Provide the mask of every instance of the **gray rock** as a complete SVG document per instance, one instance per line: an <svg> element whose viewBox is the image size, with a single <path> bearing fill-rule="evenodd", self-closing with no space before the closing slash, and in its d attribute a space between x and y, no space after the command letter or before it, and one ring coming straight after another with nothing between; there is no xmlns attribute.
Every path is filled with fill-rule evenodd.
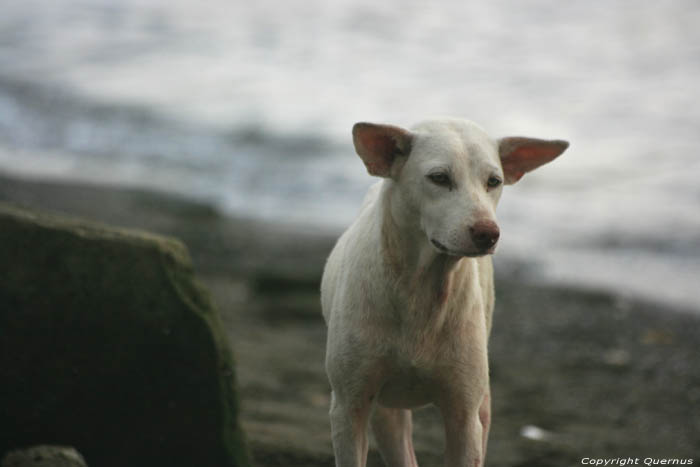
<svg viewBox="0 0 700 467"><path fill-rule="evenodd" d="M92 466L245 466L249 462L238 421L238 408L234 382L234 364L219 317L206 292L194 280L186 247L176 240L138 232L115 229L50 215L28 212L0 203L0 416L0 454L17 447L49 443L75 446Z"/></svg>
<svg viewBox="0 0 700 467"><path fill-rule="evenodd" d="M65 446L59 446L41 445L9 452L0 463L0 467L88 467L84 459L74 448Z"/></svg>

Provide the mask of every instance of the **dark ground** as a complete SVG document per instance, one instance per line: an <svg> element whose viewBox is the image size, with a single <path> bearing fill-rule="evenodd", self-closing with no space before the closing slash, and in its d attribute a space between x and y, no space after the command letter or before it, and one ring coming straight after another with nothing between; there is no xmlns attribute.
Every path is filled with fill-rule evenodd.
<svg viewBox="0 0 700 467"><path fill-rule="evenodd" d="M641 302L604 293L528 284L523 274L497 275L497 302L490 348L493 401L493 422L486 465L493 467L556 467L581 465L581 458L638 458L641 466L645 457L700 461L700 314ZM323 370L325 333L318 297L318 283L323 262L333 243L335 233L226 217L207 205L153 192L70 183L38 182L0 176L0 201L10 201L25 207L56 211L116 225L141 228L179 237L189 246L198 273L220 308L237 360L243 423L257 466L332 466L332 457L327 414L329 390ZM422 466L441 466L442 430L437 410L429 408L415 412L414 438L419 462ZM382 466L376 451L371 451L369 465Z"/></svg>

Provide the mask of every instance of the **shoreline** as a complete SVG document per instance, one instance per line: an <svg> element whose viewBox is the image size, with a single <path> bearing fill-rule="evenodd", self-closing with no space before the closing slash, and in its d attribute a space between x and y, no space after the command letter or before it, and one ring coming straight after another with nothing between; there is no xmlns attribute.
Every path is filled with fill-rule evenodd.
<svg viewBox="0 0 700 467"><path fill-rule="evenodd" d="M113 184L102 184L66 178L46 177L9 173L0 169L0 200L15 203L22 207L52 211L90 219L113 225L153 231L160 234L178 237L190 247L196 269L203 273L224 271L234 274L262 271L264 275L303 276L309 280L321 272L326 256L343 230L320 226L306 226L291 222L277 222L225 213L211 203L171 192ZM499 257L497 253L494 258L495 278L500 281L515 282L520 281L530 286L572 290L585 294L606 294L621 300L644 303L676 313L699 315L700 309L691 306L587 283L578 283L564 279L549 279L539 272L531 273L538 267L521 259ZM227 258L235 260L226 265Z"/></svg>
<svg viewBox="0 0 700 467"><path fill-rule="evenodd" d="M579 464L582 458L624 457L695 458L700 450L700 420L691 410L700 405L700 362L696 355L700 335L700 317L694 312L604 292L528 281L527 266L513 265L497 274L494 325L490 342L490 365L493 396L493 422L487 460L488 466L553 467ZM319 466L333 463L327 414L329 390L323 368L325 333L318 297L318 282L325 259L337 236L325 232L309 231L255 220L224 216L209 205L172 195L131 188L105 187L78 182L38 180L19 178L0 173L0 200L31 209L51 211L123 227L143 229L180 238L188 246L197 273L218 306L231 341L237 364L242 423L258 466ZM432 407L415 411L414 440L420 465L441 465L443 437L439 414ZM375 450L370 451L368 466L382 465Z"/></svg>

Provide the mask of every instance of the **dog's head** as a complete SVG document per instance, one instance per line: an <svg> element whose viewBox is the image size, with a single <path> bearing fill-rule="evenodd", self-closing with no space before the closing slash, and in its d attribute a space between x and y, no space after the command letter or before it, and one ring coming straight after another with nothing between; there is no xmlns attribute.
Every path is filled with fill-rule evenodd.
<svg viewBox="0 0 700 467"><path fill-rule="evenodd" d="M441 253L457 256L478 256L493 253L500 233L495 214L495 210L504 184L514 184L526 173L556 158L568 147L568 142L559 140L545 140L521 137L508 137L494 140L475 124L466 120L443 119L424 122L409 130L394 126L358 122L353 128L353 139L356 150L370 174L391 179L396 195L392 195L391 208L397 221L414 224L421 230L435 249Z"/></svg>

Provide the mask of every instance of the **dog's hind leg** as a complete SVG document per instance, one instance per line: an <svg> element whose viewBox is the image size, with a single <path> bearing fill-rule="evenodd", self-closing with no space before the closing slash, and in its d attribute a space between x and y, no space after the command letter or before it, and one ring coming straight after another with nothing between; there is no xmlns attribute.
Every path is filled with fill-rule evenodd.
<svg viewBox="0 0 700 467"><path fill-rule="evenodd" d="M387 467L417 467L417 462L412 441L412 414L410 410L404 409L395 409L383 407L377 404L374 414L371 421L372 428L380 453Z"/></svg>

